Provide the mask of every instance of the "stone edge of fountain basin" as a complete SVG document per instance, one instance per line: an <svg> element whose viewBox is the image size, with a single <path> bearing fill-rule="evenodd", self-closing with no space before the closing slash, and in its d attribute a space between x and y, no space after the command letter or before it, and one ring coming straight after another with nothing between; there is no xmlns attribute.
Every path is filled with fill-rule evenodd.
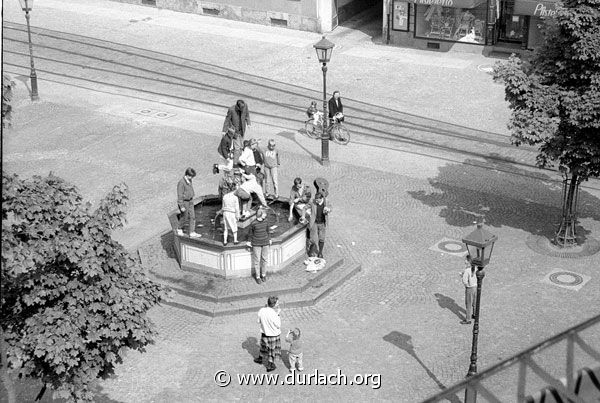
<svg viewBox="0 0 600 403"><path fill-rule="evenodd" d="M203 238L191 238L187 236L181 236L177 234L179 222L178 218L179 210L175 208L167 214L173 232L175 253L181 269L186 271L204 273L209 273L226 278L250 277L252 273L251 250L242 241L237 245L232 244L225 246L219 241ZM306 249L306 225L296 225L279 236L273 238L268 258L268 272L276 272L282 269L299 257ZM209 200L218 199L218 195L204 195L194 199L194 206ZM286 198L279 198L278 202L286 202Z"/></svg>

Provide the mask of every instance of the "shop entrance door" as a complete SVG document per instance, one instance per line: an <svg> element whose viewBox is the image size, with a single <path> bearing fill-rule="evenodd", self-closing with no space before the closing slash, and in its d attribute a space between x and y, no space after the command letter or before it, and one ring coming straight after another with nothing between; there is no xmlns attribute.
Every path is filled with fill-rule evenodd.
<svg viewBox="0 0 600 403"><path fill-rule="evenodd" d="M514 15L512 14L514 7L514 0L509 0L502 3L501 13L499 21L499 35L498 40L503 42L516 43L520 43L524 40L526 17L521 15Z"/></svg>
<svg viewBox="0 0 600 403"><path fill-rule="evenodd" d="M332 0L332 30L336 28L338 25L338 0Z"/></svg>

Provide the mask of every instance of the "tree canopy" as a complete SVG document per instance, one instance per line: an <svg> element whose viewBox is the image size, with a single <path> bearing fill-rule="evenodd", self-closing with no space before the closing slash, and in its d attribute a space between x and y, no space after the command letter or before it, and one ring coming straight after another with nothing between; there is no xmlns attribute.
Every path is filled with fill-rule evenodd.
<svg viewBox="0 0 600 403"><path fill-rule="evenodd" d="M54 175L22 180L17 175L2 174L2 269L1 273L2 345L2 378L8 374L37 378L54 389L56 395L75 401L93 400L89 384L98 377L105 377L113 373L115 364L120 363L127 348L143 351L156 334L146 312L161 300L161 286L152 282L123 246L111 238L112 230L124 224L129 189L123 184L115 186L96 209L85 203L77 189Z"/></svg>
<svg viewBox="0 0 600 403"><path fill-rule="evenodd" d="M529 61L512 56L507 63L497 63L494 69L494 78L504 82L506 99L512 111L509 127L514 145L526 144L539 146L537 162L539 167L556 166L562 171L583 179L600 174L600 0L566 0L556 13L555 17L547 18L543 32L544 41Z"/></svg>

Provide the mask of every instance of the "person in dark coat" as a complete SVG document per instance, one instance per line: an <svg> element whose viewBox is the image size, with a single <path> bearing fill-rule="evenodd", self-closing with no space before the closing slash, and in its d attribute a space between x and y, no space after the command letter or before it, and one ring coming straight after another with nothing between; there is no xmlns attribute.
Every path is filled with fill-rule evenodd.
<svg viewBox="0 0 600 403"><path fill-rule="evenodd" d="M213 174L218 174L221 170L228 171L233 170L233 165L235 161L235 149L234 142L236 134L235 135L235 130L233 127L229 127L227 131L223 136L218 147L218 152L222 157L224 161L221 165L217 163L213 164Z"/></svg>
<svg viewBox="0 0 600 403"><path fill-rule="evenodd" d="M328 214L330 213L331 209L322 193L316 193L311 208L311 215L309 221L309 229L311 245L310 249L314 249L318 244L318 257L323 259L323 252L325 241L327 221Z"/></svg>
<svg viewBox="0 0 600 403"><path fill-rule="evenodd" d="M266 273L266 269L268 261L269 247L272 243L267 220L267 214L265 210L261 208L259 208L256 214L256 218L250 226L247 236L248 244L252 249L252 265L254 268L256 282L260 284L267 281Z"/></svg>
<svg viewBox="0 0 600 403"><path fill-rule="evenodd" d="M228 109L222 131L226 133L230 126L235 128L235 132L243 138L245 134L247 125L251 125L248 108L247 104L242 100L238 100L235 105L234 105Z"/></svg>
<svg viewBox="0 0 600 403"><path fill-rule="evenodd" d="M340 96L340 92L336 90L333 94L332 98L328 101L328 115L331 120L335 115L338 112L343 114L343 105ZM340 121L344 121L344 120L343 116L340 120Z"/></svg>

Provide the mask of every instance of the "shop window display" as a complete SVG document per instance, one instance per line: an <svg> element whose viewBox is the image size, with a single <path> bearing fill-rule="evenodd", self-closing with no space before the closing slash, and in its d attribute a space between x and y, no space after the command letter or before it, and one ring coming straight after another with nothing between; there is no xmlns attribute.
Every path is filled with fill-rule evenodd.
<svg viewBox="0 0 600 403"><path fill-rule="evenodd" d="M487 5L484 3L472 8L465 8L445 7L437 5L424 6L420 5L416 8L416 37L432 38L469 43L485 44L485 22L487 9Z"/></svg>

